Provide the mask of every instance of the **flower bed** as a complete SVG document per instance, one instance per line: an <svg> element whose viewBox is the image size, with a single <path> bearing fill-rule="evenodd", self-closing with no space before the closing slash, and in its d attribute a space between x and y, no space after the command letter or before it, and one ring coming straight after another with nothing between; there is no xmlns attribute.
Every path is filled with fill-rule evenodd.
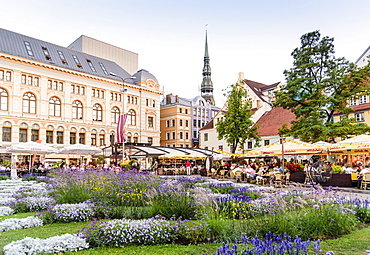
<svg viewBox="0 0 370 255"><path fill-rule="evenodd" d="M49 253L58 253L70 251L77 251L90 248L89 247L88 243L83 239L75 235L65 234L60 236L56 236L46 239L33 238L27 237L21 240L13 242L9 244L4 247L4 255L26 254L30 255L34 254Z"/></svg>
<svg viewBox="0 0 370 255"><path fill-rule="evenodd" d="M97 217L116 219L111 221L96 222L89 228L85 228L80 233L92 247L104 245L122 247L128 244L158 244L170 242L185 244L204 242L219 242L240 239L242 232L250 237L258 233L259 238L270 232L279 234L286 233L291 236L298 236L305 240L309 238L334 238L349 232L361 223L370 222L369 202L351 200L338 195L335 190L323 190L319 185L308 189L283 191L269 187L256 186L249 184L237 184L196 177L170 177L161 178L156 176L113 172L86 171L75 173L60 173L50 180L53 186L53 192L49 193L49 185L39 185L40 189L23 188L13 197L20 201L31 201L39 197L51 198L48 204L58 203L55 207L47 207L40 215L45 224L57 221L87 221ZM36 211L36 207L26 207Z"/></svg>
<svg viewBox="0 0 370 255"><path fill-rule="evenodd" d="M18 219L19 218L14 218L3 220L5 221L0 222L0 232L8 231L13 230L29 228L40 226L41 226L43 225L43 221L39 218L38 217L30 216L30 217Z"/></svg>

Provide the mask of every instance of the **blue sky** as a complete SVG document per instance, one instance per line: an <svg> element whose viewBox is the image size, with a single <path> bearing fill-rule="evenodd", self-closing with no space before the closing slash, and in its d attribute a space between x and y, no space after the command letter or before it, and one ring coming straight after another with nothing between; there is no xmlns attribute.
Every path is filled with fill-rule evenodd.
<svg viewBox="0 0 370 255"><path fill-rule="evenodd" d="M208 24L208 39L216 104L221 107L224 102L222 89L236 82L239 72L244 72L245 78L267 84L271 84L279 81L284 82L283 71L292 67L292 59L290 54L295 48L300 46L300 35L319 29L322 35L333 37L337 57L344 57L350 61L355 62L370 44L370 34L367 30L370 26L370 0L312 0L308 1L290 0L267 0L263 1L237 0L222 1L218 0L190 0L176 1L160 0L156 1L144 0L139 1L129 0L65 0L61 1L49 0L14 0L10 1L0 0L0 27L66 47L82 34L117 46L139 54L139 69L143 68L155 75L166 93L173 93L186 98L192 98L200 93L198 89L202 81L202 72L204 51L205 25Z"/></svg>

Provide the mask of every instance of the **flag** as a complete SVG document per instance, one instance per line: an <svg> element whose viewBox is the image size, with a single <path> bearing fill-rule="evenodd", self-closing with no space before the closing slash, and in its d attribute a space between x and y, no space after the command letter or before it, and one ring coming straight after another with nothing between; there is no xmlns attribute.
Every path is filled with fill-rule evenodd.
<svg viewBox="0 0 370 255"><path fill-rule="evenodd" d="M126 113L127 114L120 115L118 119L117 130L117 143L123 143L125 142L125 138L124 129L125 123L127 119L128 114Z"/></svg>

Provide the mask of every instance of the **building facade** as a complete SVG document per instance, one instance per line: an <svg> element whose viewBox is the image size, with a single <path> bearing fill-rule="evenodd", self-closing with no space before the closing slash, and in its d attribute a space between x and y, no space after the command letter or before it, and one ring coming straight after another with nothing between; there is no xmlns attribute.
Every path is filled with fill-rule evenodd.
<svg viewBox="0 0 370 255"><path fill-rule="evenodd" d="M161 101L161 146L170 147L199 147L199 130L207 124L215 115L219 110L219 108L210 104L202 97L198 96L191 100L180 97L176 95L169 94Z"/></svg>
<svg viewBox="0 0 370 255"><path fill-rule="evenodd" d="M243 84L247 92L249 98L252 102L252 119L255 123L267 112L271 111L272 107L272 102L275 100L274 95L274 91L279 90L279 82L270 85L266 85L261 83L252 81L244 78L244 73L240 72L238 78L237 82ZM218 139L218 133L216 128L216 124L223 119L224 114L227 108L226 103L222 110L217 113L213 119L204 127L199 130L200 148L205 148L210 150L214 149L221 150L227 152L231 152L232 148L228 145L226 141L222 139ZM237 149L235 153L243 153L247 151L251 150L255 148L255 141L248 141L245 145L243 150Z"/></svg>
<svg viewBox="0 0 370 255"><path fill-rule="evenodd" d="M105 147L115 143L116 129L118 118L123 112L128 114L126 125L126 133L128 141L134 141L159 145L160 137L160 87L155 77L146 70L141 70L132 75L137 78L131 79L131 75L117 64L108 60L2 29L0 29L0 130L2 139L0 144L3 151L9 145L24 142L41 140L42 144L47 144L56 148L61 148L67 145L79 143L100 147ZM127 91L122 91L123 85Z"/></svg>

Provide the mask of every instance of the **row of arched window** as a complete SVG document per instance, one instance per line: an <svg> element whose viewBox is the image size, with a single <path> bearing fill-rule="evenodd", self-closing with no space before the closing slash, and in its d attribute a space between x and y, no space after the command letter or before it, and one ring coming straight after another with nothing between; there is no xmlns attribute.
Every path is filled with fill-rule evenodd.
<svg viewBox="0 0 370 255"><path fill-rule="evenodd" d="M36 114L36 96L30 92L26 92L22 98L22 109L23 113ZM61 117L62 108L62 104L60 99L56 96L52 96L49 100L49 116ZM72 102L72 119L83 119L83 105L81 101L77 100ZM8 103L9 99L8 92L4 89L0 87L0 110L8 110ZM97 103L93 105L93 121L103 121L103 106ZM119 116L121 113L119 108L115 106L111 110L111 123L117 123ZM128 112L127 124L135 126L136 124L136 113L132 108Z"/></svg>

